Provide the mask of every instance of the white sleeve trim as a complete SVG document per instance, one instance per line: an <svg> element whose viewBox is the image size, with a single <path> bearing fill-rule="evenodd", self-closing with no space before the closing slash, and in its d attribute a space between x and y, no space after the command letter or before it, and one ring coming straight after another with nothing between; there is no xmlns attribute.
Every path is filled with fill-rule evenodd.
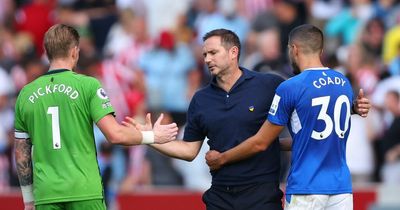
<svg viewBox="0 0 400 210"><path fill-rule="evenodd" d="M25 132L21 131L15 130L14 135L15 138L20 139L26 139L30 138L29 134Z"/></svg>
<svg viewBox="0 0 400 210"><path fill-rule="evenodd" d="M295 134L297 134L302 128L301 122L297 113L296 109L295 109L292 114L290 121L292 129L292 132Z"/></svg>

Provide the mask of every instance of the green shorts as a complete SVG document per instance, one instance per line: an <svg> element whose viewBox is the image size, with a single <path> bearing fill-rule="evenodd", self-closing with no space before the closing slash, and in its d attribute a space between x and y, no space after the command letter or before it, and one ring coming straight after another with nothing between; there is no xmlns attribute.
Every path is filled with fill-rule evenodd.
<svg viewBox="0 0 400 210"><path fill-rule="evenodd" d="M76 201L68 202L52 203L48 204L36 205L35 208L37 210L106 210L106 206L104 200L102 199L95 199L93 200L88 200Z"/></svg>

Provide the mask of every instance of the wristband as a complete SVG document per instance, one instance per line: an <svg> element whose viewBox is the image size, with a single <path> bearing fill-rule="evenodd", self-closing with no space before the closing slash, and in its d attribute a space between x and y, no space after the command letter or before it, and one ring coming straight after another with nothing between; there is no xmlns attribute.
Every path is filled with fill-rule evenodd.
<svg viewBox="0 0 400 210"><path fill-rule="evenodd" d="M154 132L152 131L141 131L142 135L142 140L141 144L153 144L155 142L154 137Z"/></svg>
<svg viewBox="0 0 400 210"><path fill-rule="evenodd" d="M31 185L23 186L21 186L21 190L24 204L25 203L29 203L34 201L33 190L32 183Z"/></svg>

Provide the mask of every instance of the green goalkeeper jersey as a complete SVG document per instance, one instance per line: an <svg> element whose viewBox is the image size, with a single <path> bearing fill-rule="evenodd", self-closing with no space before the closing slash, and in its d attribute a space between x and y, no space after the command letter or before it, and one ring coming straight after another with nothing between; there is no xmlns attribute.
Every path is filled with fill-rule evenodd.
<svg viewBox="0 0 400 210"><path fill-rule="evenodd" d="M93 129L93 123L97 123L103 117L114 112L109 99L102 88L100 82L94 78L78 74L66 69L50 71L24 87L17 98L15 109L15 137L21 139L31 138L33 146L32 152L33 168L33 181L35 204L42 204L103 198L103 189L96 154Z"/></svg>

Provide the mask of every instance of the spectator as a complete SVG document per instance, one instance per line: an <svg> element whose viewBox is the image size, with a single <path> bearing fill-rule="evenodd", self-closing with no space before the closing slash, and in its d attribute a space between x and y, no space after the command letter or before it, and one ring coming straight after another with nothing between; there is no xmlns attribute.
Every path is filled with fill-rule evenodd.
<svg viewBox="0 0 400 210"><path fill-rule="evenodd" d="M399 54L400 48L399 49L400 43L400 15L397 15L396 25L395 25L389 29L388 30L385 35L384 39L383 48L383 60L385 64L388 64Z"/></svg>
<svg viewBox="0 0 400 210"><path fill-rule="evenodd" d="M48 28L54 24L54 6L53 1L47 0L35 0L25 5L19 10L17 11L16 16L16 29L20 32L26 32L31 35L34 43L36 54L39 58L44 53L43 43L43 39L44 35Z"/></svg>
<svg viewBox="0 0 400 210"><path fill-rule="evenodd" d="M348 45L353 43L356 39L357 35L360 30L360 28L368 19L372 17L373 13L373 8L370 0L351 0L351 5L343 10L338 14L328 21L325 28L325 32L327 36L328 40L335 37L340 39L343 45Z"/></svg>
<svg viewBox="0 0 400 210"><path fill-rule="evenodd" d="M12 132L13 126L12 127L14 118L13 115L14 114L9 98L14 92L14 86L11 79L7 73L0 66L0 117L1 121L0 126L0 191L6 190L9 186L9 168L10 166L8 157L7 152L11 146L10 135L8 135Z"/></svg>
<svg viewBox="0 0 400 210"><path fill-rule="evenodd" d="M398 52L397 50L398 55L391 61L388 67L389 72L391 76L400 76L400 42L398 46Z"/></svg>
<svg viewBox="0 0 400 210"><path fill-rule="evenodd" d="M382 176L382 181L387 184L400 184L400 122L400 99L399 92L393 90L386 93L385 103L385 107L394 115L394 119L382 138L382 147L384 158L384 164L381 172Z"/></svg>
<svg viewBox="0 0 400 210"><path fill-rule="evenodd" d="M199 75L196 69L195 61L192 53L186 43L176 42L172 33L165 31L160 34L157 46L142 56L139 61L141 69L144 72L147 86L147 92L148 108L155 113L164 110L168 112L171 116L173 121L177 123L179 127L183 126L186 121L186 111L192 96L197 89L200 81ZM153 62L148 62L150 60Z"/></svg>
<svg viewBox="0 0 400 210"><path fill-rule="evenodd" d="M276 74L284 78L288 78L292 75L292 71L287 64L285 65L283 53L279 50L281 49L280 44L281 44L280 39L280 33L278 29L274 27L270 28L258 33L257 38L258 39L257 46L258 50L253 54L249 55L245 61L244 65L249 67L255 71L260 72L267 72L271 73Z"/></svg>
<svg viewBox="0 0 400 210"><path fill-rule="evenodd" d="M203 0L203 6L202 11L197 18L196 23L195 29L197 32L197 39L198 43L202 43L202 38L205 34L207 32L214 29L225 28L233 31L238 34L239 39L243 44L246 39L249 28L249 22L237 13L237 1L231 0L222 0L218 1L210 0Z"/></svg>

